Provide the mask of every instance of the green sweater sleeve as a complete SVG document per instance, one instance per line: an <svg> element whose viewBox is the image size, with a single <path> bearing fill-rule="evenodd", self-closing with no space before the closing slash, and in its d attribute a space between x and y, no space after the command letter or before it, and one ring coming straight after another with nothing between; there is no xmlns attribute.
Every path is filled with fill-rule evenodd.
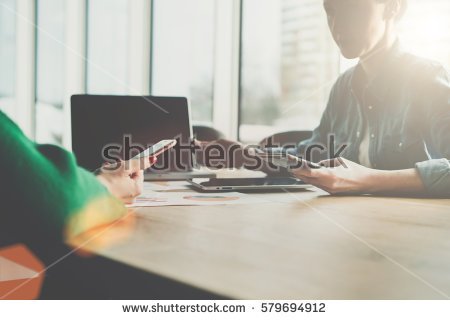
<svg viewBox="0 0 450 320"><path fill-rule="evenodd" d="M0 216L0 248L3 242L10 243L30 243L65 240L64 235L69 231L72 235L85 231L91 226L89 221L83 221L82 216L91 217L92 223L109 222L122 216L126 211L125 207L115 198L110 195L105 187L97 180L93 174L77 166L74 155L57 146L51 145L40 145L29 140L15 124L4 114L0 112L0 169L2 173L0 183L2 191L0 197L2 208Z"/></svg>

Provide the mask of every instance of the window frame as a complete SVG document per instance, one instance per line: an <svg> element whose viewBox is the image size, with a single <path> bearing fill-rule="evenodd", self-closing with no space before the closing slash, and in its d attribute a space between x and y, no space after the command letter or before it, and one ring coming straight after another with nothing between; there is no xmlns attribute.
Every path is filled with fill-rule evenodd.
<svg viewBox="0 0 450 320"><path fill-rule="evenodd" d="M37 34L36 30L37 8L37 0L30 1L28 0L17 0L16 5L16 12L13 13L16 15L16 62L15 105L16 107L14 120L18 123L24 133L33 140L35 136L36 123L35 118L36 114L35 110L36 82L36 40Z"/></svg>
<svg viewBox="0 0 450 320"><path fill-rule="evenodd" d="M229 61L230 57L224 57L218 53L222 52L223 50L227 51L224 46L220 46L221 42L227 41L227 43L233 43L228 39L229 33L227 30L233 17L230 17L230 10L233 10L235 0L211 0L216 2L214 8L214 34L213 45L212 86L212 122L200 121L199 124L205 125L211 125L224 133L228 136L234 136L233 129L229 127L229 117L219 107L221 101L226 100L222 98L224 91L231 91L223 88L227 86L224 79L229 77L227 68L231 68ZM153 74L155 62L154 41L155 23L154 25L155 0L150 0L151 4L151 31L149 36L151 45L150 60L149 91L151 95L154 91L154 78ZM189 111L192 113L192 109Z"/></svg>

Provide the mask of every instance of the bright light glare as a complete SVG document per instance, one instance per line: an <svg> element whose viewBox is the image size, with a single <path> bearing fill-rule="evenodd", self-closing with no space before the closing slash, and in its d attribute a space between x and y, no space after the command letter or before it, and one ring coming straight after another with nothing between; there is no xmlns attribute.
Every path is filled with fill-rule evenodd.
<svg viewBox="0 0 450 320"><path fill-rule="evenodd" d="M432 1L428 0L410 0L410 5L407 13L401 25L401 39L404 46L411 52L424 57L436 60L450 68L450 1L446 0L443 1L437 0Z"/></svg>

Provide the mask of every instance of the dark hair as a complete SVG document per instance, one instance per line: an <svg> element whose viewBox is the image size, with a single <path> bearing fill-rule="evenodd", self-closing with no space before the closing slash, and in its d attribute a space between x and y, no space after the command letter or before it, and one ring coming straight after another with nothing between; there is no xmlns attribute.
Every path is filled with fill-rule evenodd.
<svg viewBox="0 0 450 320"><path fill-rule="evenodd" d="M405 14L407 10L408 6L408 0L400 0L401 4L400 10L398 16L397 14L396 20L400 20ZM382 2L387 4L388 3L394 1L399 1L397 0L377 0L378 2Z"/></svg>

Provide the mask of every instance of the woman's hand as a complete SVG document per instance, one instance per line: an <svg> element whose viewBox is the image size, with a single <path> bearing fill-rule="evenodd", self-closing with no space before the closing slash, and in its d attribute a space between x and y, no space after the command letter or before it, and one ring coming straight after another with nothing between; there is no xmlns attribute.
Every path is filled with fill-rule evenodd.
<svg viewBox="0 0 450 320"><path fill-rule="evenodd" d="M148 158L144 158L120 162L118 163L104 165L100 170L100 174L97 175L98 180L108 189L110 193L122 201L126 204L130 204L134 202L135 198L141 194L143 186L144 176L143 170L147 169L157 161L157 157L150 157Z"/></svg>
<svg viewBox="0 0 450 320"><path fill-rule="evenodd" d="M377 191L377 176L380 171L368 168L343 158L335 158L337 159L326 160L319 163L323 168L317 169L313 169L306 165L302 165L300 168L291 170L291 174L307 183L318 187L332 194L336 194L357 193L357 194L370 193Z"/></svg>

